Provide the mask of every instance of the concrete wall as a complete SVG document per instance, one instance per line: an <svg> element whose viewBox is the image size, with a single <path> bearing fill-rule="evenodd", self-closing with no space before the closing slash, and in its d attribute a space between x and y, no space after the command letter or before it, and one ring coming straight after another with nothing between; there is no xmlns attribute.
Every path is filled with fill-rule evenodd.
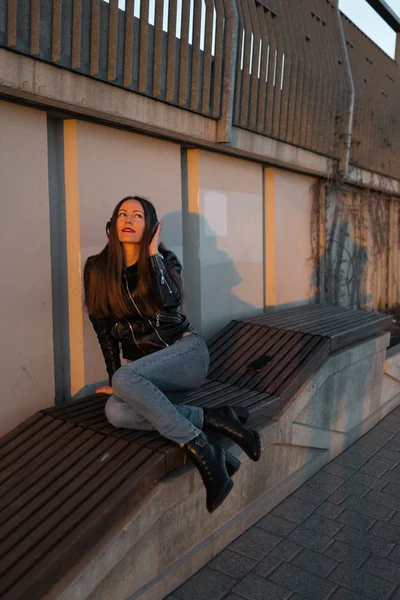
<svg viewBox="0 0 400 600"><path fill-rule="evenodd" d="M313 268L311 260L312 255L311 246L311 221L313 196L311 188L315 182L315 178L279 169L266 168L265 173L266 231L266 306L295 304L307 302L313 298L312 284Z"/></svg>
<svg viewBox="0 0 400 600"><path fill-rule="evenodd" d="M192 320L207 338L232 319L256 314L262 311L264 303L263 195L263 168L258 164L204 151L189 151L188 164L189 213L190 225L193 234L188 244L193 244L193 239L196 235L197 254L191 257L192 266L198 268L191 271L191 280L187 292Z"/></svg>
<svg viewBox="0 0 400 600"><path fill-rule="evenodd" d="M0 436L18 424L39 409L52 405L54 396L54 384L50 244L46 113L4 102L0 102L0 132L1 230L0 274L1 285L0 302L1 333L0 378L2 391L0 399Z"/></svg>
<svg viewBox="0 0 400 600"><path fill-rule="evenodd" d="M84 264L88 256L98 253L107 242L105 225L118 201L125 196L137 194L147 197L154 202L160 219L164 222L162 239L182 260L181 174L179 145L106 127L79 122L77 130L77 157L78 165L81 261L82 273ZM91 324L85 312L83 320L84 370L85 385L106 378L105 366L98 343Z"/></svg>

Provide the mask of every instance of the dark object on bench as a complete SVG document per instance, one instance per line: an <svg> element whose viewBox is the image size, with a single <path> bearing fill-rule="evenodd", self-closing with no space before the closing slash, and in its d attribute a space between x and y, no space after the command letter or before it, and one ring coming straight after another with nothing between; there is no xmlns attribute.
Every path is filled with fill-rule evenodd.
<svg viewBox="0 0 400 600"><path fill-rule="evenodd" d="M156 433L113 428L105 419L104 408L107 397L96 395L68 404L41 411L27 420L0 440L0 597L4 600L39 600L98 542L118 519L129 511L168 472L184 464L184 455L181 449ZM374 313L310 306L274 312L246 321L232 321L209 342L211 361L208 380L202 388L188 395L184 402L196 405L213 407L225 404L248 407L254 424L258 419L276 418L290 399L321 366L331 351L380 332L388 326L392 318ZM254 370L248 368L263 355L271 359Z"/></svg>

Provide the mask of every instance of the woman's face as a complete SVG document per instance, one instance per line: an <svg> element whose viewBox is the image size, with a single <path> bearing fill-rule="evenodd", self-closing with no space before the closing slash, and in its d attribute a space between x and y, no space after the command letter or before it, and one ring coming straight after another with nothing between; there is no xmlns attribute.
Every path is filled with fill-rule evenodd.
<svg viewBox="0 0 400 600"><path fill-rule="evenodd" d="M145 227L145 217L142 204L137 200L126 200L121 206L118 213L116 226L117 230L118 238L121 243L140 243L141 239L142 239Z"/></svg>

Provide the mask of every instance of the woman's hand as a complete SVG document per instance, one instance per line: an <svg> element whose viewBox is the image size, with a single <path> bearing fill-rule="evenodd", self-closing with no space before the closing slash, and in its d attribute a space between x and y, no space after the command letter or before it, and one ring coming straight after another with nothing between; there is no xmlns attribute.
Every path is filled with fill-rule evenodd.
<svg viewBox="0 0 400 600"><path fill-rule="evenodd" d="M149 257L158 253L158 248L161 241L160 238L161 229L162 225L162 222L160 222L156 230L149 246Z"/></svg>
<svg viewBox="0 0 400 600"><path fill-rule="evenodd" d="M110 386L102 386L98 388L97 388L95 392L95 393L102 394L107 394L111 395L114 394L113 388Z"/></svg>

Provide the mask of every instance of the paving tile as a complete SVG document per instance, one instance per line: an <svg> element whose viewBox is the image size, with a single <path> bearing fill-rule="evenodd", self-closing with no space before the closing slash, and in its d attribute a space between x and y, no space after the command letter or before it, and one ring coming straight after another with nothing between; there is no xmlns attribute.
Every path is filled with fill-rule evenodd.
<svg viewBox="0 0 400 600"><path fill-rule="evenodd" d="M336 519L339 514L344 510L341 505L339 506L327 501L317 508L314 514L322 516L328 518L332 519Z"/></svg>
<svg viewBox="0 0 400 600"><path fill-rule="evenodd" d="M370 530L369 532L371 535L378 536L392 542L400 543L400 528L390 523L385 523L381 521L377 521Z"/></svg>
<svg viewBox="0 0 400 600"><path fill-rule="evenodd" d="M329 600L367 600L367 598L368 597L357 594L353 591L345 589L346 588L339 587L334 593Z"/></svg>
<svg viewBox="0 0 400 600"><path fill-rule="evenodd" d="M242 580L237 584L233 590L233 592L249 600L286 600L291 596L290 591L286 588L276 584L264 578L252 573L250 573ZM214 600L211 596L208 600Z"/></svg>
<svg viewBox="0 0 400 600"><path fill-rule="evenodd" d="M368 549L363 549L355 547L339 541L335 540L333 544L329 546L325 552L325 555L336 560L358 568L366 559L369 555Z"/></svg>
<svg viewBox="0 0 400 600"><path fill-rule="evenodd" d="M330 496L329 497L329 502L339 505L350 495L340 488L338 490L334 492L335 493Z"/></svg>
<svg viewBox="0 0 400 600"><path fill-rule="evenodd" d="M300 523L303 521L314 511L315 507L314 505L298 498L290 497L285 500L272 511L272 514L279 516L295 523Z"/></svg>
<svg viewBox="0 0 400 600"><path fill-rule="evenodd" d="M287 539L291 541L304 547L308 548L317 552L324 552L328 546L333 542L333 538L324 535L316 532L307 528L303 526L299 526L289 535Z"/></svg>
<svg viewBox="0 0 400 600"><path fill-rule="evenodd" d="M296 567L290 564L284 563L275 571L270 575L269 579L275 583L284 585L293 591L313 600L326 600L335 588L335 585L332 583Z"/></svg>
<svg viewBox="0 0 400 600"><path fill-rule="evenodd" d="M291 564L310 573L317 575L324 578L327 577L338 564L338 562L326 556L308 549L304 549L291 560Z"/></svg>
<svg viewBox="0 0 400 600"><path fill-rule="evenodd" d="M396 594L393 596L392 596L391 600L400 600L400 590L398 590ZM292 600L291 598L290 600Z"/></svg>
<svg viewBox="0 0 400 600"><path fill-rule="evenodd" d="M344 452L334 459L333 463L336 463L352 469L359 469L362 465L366 463L369 457L364 457L358 453L355 452L351 449L349 449Z"/></svg>
<svg viewBox="0 0 400 600"><path fill-rule="evenodd" d="M277 516L270 513L263 518L254 525L264 530L282 537L286 537L296 526L295 524L287 520Z"/></svg>
<svg viewBox="0 0 400 600"><path fill-rule="evenodd" d="M393 561L389 559L386 559L374 556L370 556L367 560L362 566L361 570L366 572L372 575L375 575L391 582L398 584L400 584L400 564Z"/></svg>
<svg viewBox="0 0 400 600"><path fill-rule="evenodd" d="M222 599L225 600L243 600L243 597L241 596L239 596L231 592L226 596ZM210 598L209 600L211 600ZM291 598L290 600L292 600Z"/></svg>
<svg viewBox="0 0 400 600"><path fill-rule="evenodd" d="M286 539L281 541L278 545L273 548L271 552L271 555L278 559L282 560L289 561L297 554L303 549L303 547L290 541Z"/></svg>
<svg viewBox="0 0 400 600"><path fill-rule="evenodd" d="M351 477L348 481L360 484L372 489L380 490L386 485L386 481L376 477L368 474L364 472L358 471Z"/></svg>
<svg viewBox="0 0 400 600"><path fill-rule="evenodd" d="M394 510L398 510L399 506L399 502L398 498L386 493L375 490L371 490L366 497L368 501Z"/></svg>
<svg viewBox="0 0 400 600"><path fill-rule="evenodd" d="M243 534L227 547L228 549L245 555L256 560L260 560L262 558L276 545L280 542L282 538L270 533L255 527L252 527Z"/></svg>
<svg viewBox="0 0 400 600"><path fill-rule="evenodd" d="M318 489L306 483L296 490L293 494L293 496L299 498L308 502L312 504L319 505L325 501L329 498L329 494Z"/></svg>
<svg viewBox="0 0 400 600"><path fill-rule="evenodd" d="M209 568L205 567L193 576L181 586L172 593L180 600L210 600L211 597L214 600L222 600L226 594L238 581L226 575Z"/></svg>
<svg viewBox="0 0 400 600"><path fill-rule="evenodd" d="M400 545L395 545L393 549L387 557L390 560L400 563Z"/></svg>
<svg viewBox="0 0 400 600"><path fill-rule="evenodd" d="M390 521L390 523L399 527L400 527L400 512L396 512L393 517ZM400 501L399 504L400 505ZM400 506L398 507L400 508Z"/></svg>
<svg viewBox="0 0 400 600"><path fill-rule="evenodd" d="M321 471L308 480L309 485L327 494L331 494L344 483L344 479L333 474Z"/></svg>
<svg viewBox="0 0 400 600"><path fill-rule="evenodd" d="M361 532L345 524L344 527L340 530L336 536L338 540L353 546L370 551L382 557L386 557L393 548L393 543L389 542L389 541L370 533Z"/></svg>
<svg viewBox="0 0 400 600"><path fill-rule="evenodd" d="M323 468L322 472L327 472L337 476L343 479L347 479L352 476L355 472L355 470L347 467L338 463L330 462Z"/></svg>
<svg viewBox="0 0 400 600"><path fill-rule="evenodd" d="M226 574L237 579L241 578L251 570L257 563L255 560L237 552L225 549L208 564L209 567Z"/></svg>
<svg viewBox="0 0 400 600"><path fill-rule="evenodd" d="M372 430L359 439L351 448L356 452L358 448L362 448L370 450L371 452L375 451L376 452L383 447L388 440L383 439L379 436L374 434L373 430Z"/></svg>
<svg viewBox="0 0 400 600"><path fill-rule="evenodd" d="M373 476L379 478L385 473L392 468L396 466L396 463L393 461L391 461L374 456L365 464L361 467L360 471Z"/></svg>
<svg viewBox="0 0 400 600"><path fill-rule="evenodd" d="M385 485L383 489L379 491L381 491L386 494L392 495L398 498L400 498L400 485L396 484L397 483L387 482L385 480Z"/></svg>
<svg viewBox="0 0 400 600"><path fill-rule="evenodd" d="M358 512L353 511L349 510L345 510L337 517L337 521L341 523L349 525L361 531L368 531L376 521L372 518L364 515Z"/></svg>
<svg viewBox="0 0 400 600"><path fill-rule="evenodd" d="M384 600L388 599L396 587L391 583L387 582L382 579L353 568L342 563L330 574L329 579L346 588L373 600Z"/></svg>
<svg viewBox="0 0 400 600"><path fill-rule="evenodd" d="M397 464L400 463L400 453L391 450L387 450L385 447L378 451L376 455L377 457L384 458L391 460L397 463Z"/></svg>
<svg viewBox="0 0 400 600"><path fill-rule="evenodd" d="M396 466L396 470L388 471L382 475L382 479L385 481L392 482L398 484L400 484L400 472L398 471Z"/></svg>
<svg viewBox="0 0 400 600"><path fill-rule="evenodd" d="M386 442L390 440L394 437L398 430L394 425L385 427L384 423L382 421L370 431L370 434L374 436L375 438L379 438L386 441Z"/></svg>
<svg viewBox="0 0 400 600"><path fill-rule="evenodd" d="M392 517L394 513L393 509L383 506L372 501L370 501L370 496L367 495L366 497L360 499L353 496L350 496L345 499L340 506L347 509L357 512L375 519L379 519L385 521L389 521Z"/></svg>
<svg viewBox="0 0 400 600"><path fill-rule="evenodd" d="M271 572L275 569L280 565L282 561L270 555L266 555L261 561L260 560L252 570L252 573L255 573L263 577L267 578Z"/></svg>
<svg viewBox="0 0 400 600"><path fill-rule="evenodd" d="M308 528L319 533L322 533L329 536L334 537L337 532L341 529L342 525L330 519L328 519L320 515L313 514L303 522L303 526Z"/></svg>

